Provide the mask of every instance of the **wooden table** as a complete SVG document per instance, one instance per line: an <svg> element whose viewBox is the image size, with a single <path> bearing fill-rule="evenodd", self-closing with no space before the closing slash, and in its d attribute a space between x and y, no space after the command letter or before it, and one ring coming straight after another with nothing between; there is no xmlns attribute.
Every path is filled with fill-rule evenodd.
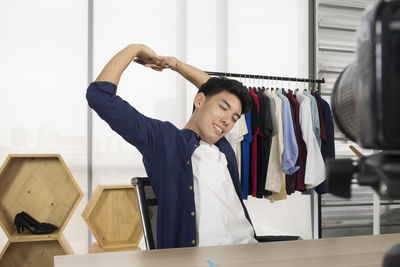
<svg viewBox="0 0 400 267"><path fill-rule="evenodd" d="M400 234L386 234L388 235L347 237L310 240L288 241L256 244L210 247L168 249L145 251L116 252L84 255L55 256L54 267L82 267L90 266L103 267L107 266L132 267L152 266L173 267L179 266L192 267L211 267L206 261L210 260L216 267L245 267L276 266L282 267L293 266L319 267L324 266L381 266L384 254L392 247L400 242Z"/></svg>

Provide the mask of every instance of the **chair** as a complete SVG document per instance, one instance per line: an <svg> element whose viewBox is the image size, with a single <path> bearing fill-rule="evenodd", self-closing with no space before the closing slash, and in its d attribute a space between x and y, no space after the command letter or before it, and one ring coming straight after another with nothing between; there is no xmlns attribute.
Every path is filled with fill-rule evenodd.
<svg viewBox="0 0 400 267"><path fill-rule="evenodd" d="M132 184L136 189L139 209L141 216L142 223L146 248L148 250L156 249L157 245L156 240L157 232L157 211L158 207L157 200L149 181L146 177L134 177L131 181ZM297 240L302 239L298 236L257 236L256 238L258 242L271 242L282 241Z"/></svg>
<svg viewBox="0 0 400 267"><path fill-rule="evenodd" d="M138 205L141 218L144 235L144 238L147 250L154 250L157 246L157 217L158 205L156 197L148 179L144 177L135 177L131 179L132 185L136 188Z"/></svg>

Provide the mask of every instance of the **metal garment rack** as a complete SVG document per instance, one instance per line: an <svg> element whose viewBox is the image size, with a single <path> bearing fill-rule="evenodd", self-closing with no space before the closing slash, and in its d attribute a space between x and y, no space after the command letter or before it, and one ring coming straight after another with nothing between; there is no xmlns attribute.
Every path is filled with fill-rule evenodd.
<svg viewBox="0 0 400 267"><path fill-rule="evenodd" d="M317 90L320 95L321 93L321 84L325 83L325 78L319 79L303 78L289 77L271 76L252 74L231 73L223 72L217 72L205 71L208 75L213 76L221 76L229 78L233 77L246 79L248 78L253 79L257 79L277 81L283 81L304 82L313 85L310 87L314 88L314 85L317 84ZM318 236L314 236L314 223L313 226L313 237L321 238L322 229L321 225L322 221L321 212L321 195L317 193L317 206L318 216L317 220ZM312 217L314 217L314 196L312 192L310 195L311 199Z"/></svg>
<svg viewBox="0 0 400 267"><path fill-rule="evenodd" d="M274 76L270 76L254 74L231 73L227 72L219 72L205 71L208 75L213 76L221 76L229 78L231 77L240 78L247 79L245 78L267 80L278 81L301 82L308 83L312 85L317 84L317 89L320 94L321 90L321 83L325 83L325 79L316 79L304 78L288 77Z"/></svg>

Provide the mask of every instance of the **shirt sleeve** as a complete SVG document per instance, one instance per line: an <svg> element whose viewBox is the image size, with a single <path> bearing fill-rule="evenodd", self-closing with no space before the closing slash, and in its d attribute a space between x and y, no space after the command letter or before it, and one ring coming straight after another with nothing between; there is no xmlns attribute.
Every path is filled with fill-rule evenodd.
<svg viewBox="0 0 400 267"><path fill-rule="evenodd" d="M116 95L117 86L108 82L95 82L90 84L87 90L86 97L89 105L109 126L129 143L136 147L143 156L151 155L160 132L161 121L146 117L139 112L126 101Z"/></svg>

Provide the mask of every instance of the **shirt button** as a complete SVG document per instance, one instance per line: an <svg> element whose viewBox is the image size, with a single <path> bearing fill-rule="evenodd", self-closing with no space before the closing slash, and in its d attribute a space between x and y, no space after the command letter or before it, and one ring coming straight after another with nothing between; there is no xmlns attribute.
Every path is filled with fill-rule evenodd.
<svg viewBox="0 0 400 267"><path fill-rule="evenodd" d="M190 163L190 161L185 162L187 163L188 166Z"/></svg>
<svg viewBox="0 0 400 267"><path fill-rule="evenodd" d="M191 212L191 216L194 216L195 214L195 212Z"/></svg>
<svg viewBox="0 0 400 267"><path fill-rule="evenodd" d="M195 144L193 145L196 147L199 145Z"/></svg>
<svg viewBox="0 0 400 267"><path fill-rule="evenodd" d="M191 186L189 186L189 190L192 190L194 188Z"/></svg>
<svg viewBox="0 0 400 267"><path fill-rule="evenodd" d="M197 242L194 240L192 240L192 244L195 244Z"/></svg>

